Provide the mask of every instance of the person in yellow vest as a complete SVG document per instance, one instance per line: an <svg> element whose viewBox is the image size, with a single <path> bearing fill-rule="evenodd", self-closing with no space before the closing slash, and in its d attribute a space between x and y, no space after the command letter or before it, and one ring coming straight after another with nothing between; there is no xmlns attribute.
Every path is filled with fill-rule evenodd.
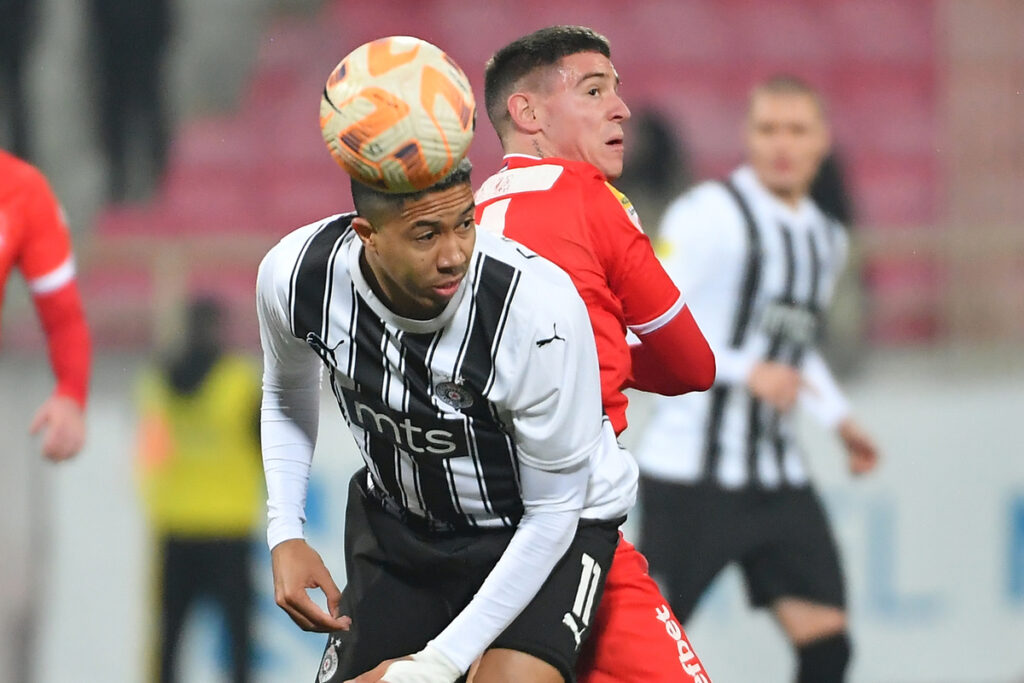
<svg viewBox="0 0 1024 683"><path fill-rule="evenodd" d="M222 608L230 635L233 682L249 681L250 628L253 590L250 565L253 531L262 520L263 478L258 434L261 391L258 366L247 357L225 350L223 342L224 310L218 301L203 297L190 303L183 347L170 360L145 372L140 383L140 410L139 449L142 493L155 543L159 613L153 664L159 668L149 679L166 683L176 680L175 667L182 631L191 606L200 598L211 598Z"/></svg>

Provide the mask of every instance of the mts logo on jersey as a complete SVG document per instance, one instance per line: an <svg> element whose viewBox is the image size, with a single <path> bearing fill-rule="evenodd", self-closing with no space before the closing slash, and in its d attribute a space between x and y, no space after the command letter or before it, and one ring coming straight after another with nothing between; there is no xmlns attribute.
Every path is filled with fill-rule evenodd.
<svg viewBox="0 0 1024 683"><path fill-rule="evenodd" d="M402 450L415 456L461 457L470 453L462 420L444 420L429 416L413 416L393 410L378 399L370 398L351 389L341 388L349 421L374 436L381 438Z"/></svg>
<svg viewBox="0 0 1024 683"><path fill-rule="evenodd" d="M786 303L782 301L775 301L767 305L761 316L761 326L765 333L771 336L778 335L784 339L799 345L808 345L816 342L818 334L818 317L815 312L802 305Z"/></svg>

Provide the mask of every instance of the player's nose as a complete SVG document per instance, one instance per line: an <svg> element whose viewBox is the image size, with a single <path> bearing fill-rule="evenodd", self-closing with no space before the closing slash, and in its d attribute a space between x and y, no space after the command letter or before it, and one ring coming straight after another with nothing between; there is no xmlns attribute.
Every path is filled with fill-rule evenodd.
<svg viewBox="0 0 1024 683"><path fill-rule="evenodd" d="M631 113L623 98L616 92L613 96L613 102L610 114L612 120L619 121L626 121L631 117Z"/></svg>
<svg viewBox="0 0 1024 683"><path fill-rule="evenodd" d="M448 234L441 237L438 253L437 262L438 269L444 271L449 271L456 270L466 263L468 257L464 250L464 244L458 237L453 234Z"/></svg>

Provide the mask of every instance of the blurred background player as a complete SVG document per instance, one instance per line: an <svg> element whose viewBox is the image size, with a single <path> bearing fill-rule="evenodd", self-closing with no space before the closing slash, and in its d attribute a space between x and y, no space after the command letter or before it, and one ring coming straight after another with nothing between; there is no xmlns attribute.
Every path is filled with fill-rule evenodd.
<svg viewBox="0 0 1024 683"><path fill-rule="evenodd" d="M817 348L821 321L845 258L847 239L840 223L825 215L809 197L809 188L830 146L830 135L823 104L816 90L796 78L781 76L763 82L752 92L746 124L748 164L733 172L725 183L704 183L677 200L668 210L660 234L666 245L665 266L686 296L715 351L718 367L714 390L706 394L661 399L638 451L643 474L641 543L679 618L688 620L699 598L720 570L734 561L741 565L753 606L769 607L798 654L798 681L824 683L843 680L850 653L845 614L845 591L836 545L796 441L793 408L798 402L839 435L849 454L849 469L855 476L872 470L878 458L876 447L851 417L849 406Z"/></svg>
<svg viewBox="0 0 1024 683"><path fill-rule="evenodd" d="M42 173L33 166L0 149L0 304L3 298L3 288L12 270L17 267L25 278L46 337L50 363L57 382L53 393L37 410L29 426L30 433L42 435L42 454L53 463L68 460L81 450L85 436L84 413L90 370L90 340L77 285L69 232L61 208ZM0 667L0 681L30 681L29 660L34 622L32 592L39 573L39 556L46 530L36 501L46 499L43 483L35 458L16 452L8 452L3 460L4 474L0 479L0 490L6 511L0 524L0 544L4 558L0 565L0 651L0 662L14 662L13 671Z"/></svg>
<svg viewBox="0 0 1024 683"><path fill-rule="evenodd" d="M237 683L248 681L251 656L251 619L254 595L252 584L252 534L262 517L262 471L258 438L260 393L259 370L249 357L224 348L225 311L220 303L213 298L199 298L189 305L182 348L162 365L150 369L140 380L140 469L142 492L155 542L158 608L154 663L159 671L150 680L168 683L179 679L176 668L183 629L191 610L201 598L213 599L222 611L230 640L231 680Z"/></svg>
<svg viewBox="0 0 1024 683"><path fill-rule="evenodd" d="M623 172L624 124L631 114L621 97L607 39L584 26L554 26L531 33L498 50L485 67L485 104L505 153L505 166L479 188L477 215L481 228L516 240L567 271L587 306L599 353L603 405L617 435L627 427L625 387L674 395L709 388L715 373L714 359L680 292L659 263L629 200L609 183ZM621 537L591 638L577 668L583 681L654 681L701 680L705 673L680 629L665 630L675 619L646 570L646 560ZM640 344L626 344L627 327L640 338Z"/></svg>

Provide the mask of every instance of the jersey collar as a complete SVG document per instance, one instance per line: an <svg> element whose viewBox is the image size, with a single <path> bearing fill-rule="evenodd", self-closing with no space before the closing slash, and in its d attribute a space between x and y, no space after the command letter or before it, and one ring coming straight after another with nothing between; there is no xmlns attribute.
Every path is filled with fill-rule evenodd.
<svg viewBox="0 0 1024 683"><path fill-rule="evenodd" d="M780 200L763 185L749 165L743 165L733 173L733 179L739 188L755 198L758 203L769 208L772 213L781 221L798 229L805 228L820 222L820 214L812 200L808 197L803 197L795 209Z"/></svg>

